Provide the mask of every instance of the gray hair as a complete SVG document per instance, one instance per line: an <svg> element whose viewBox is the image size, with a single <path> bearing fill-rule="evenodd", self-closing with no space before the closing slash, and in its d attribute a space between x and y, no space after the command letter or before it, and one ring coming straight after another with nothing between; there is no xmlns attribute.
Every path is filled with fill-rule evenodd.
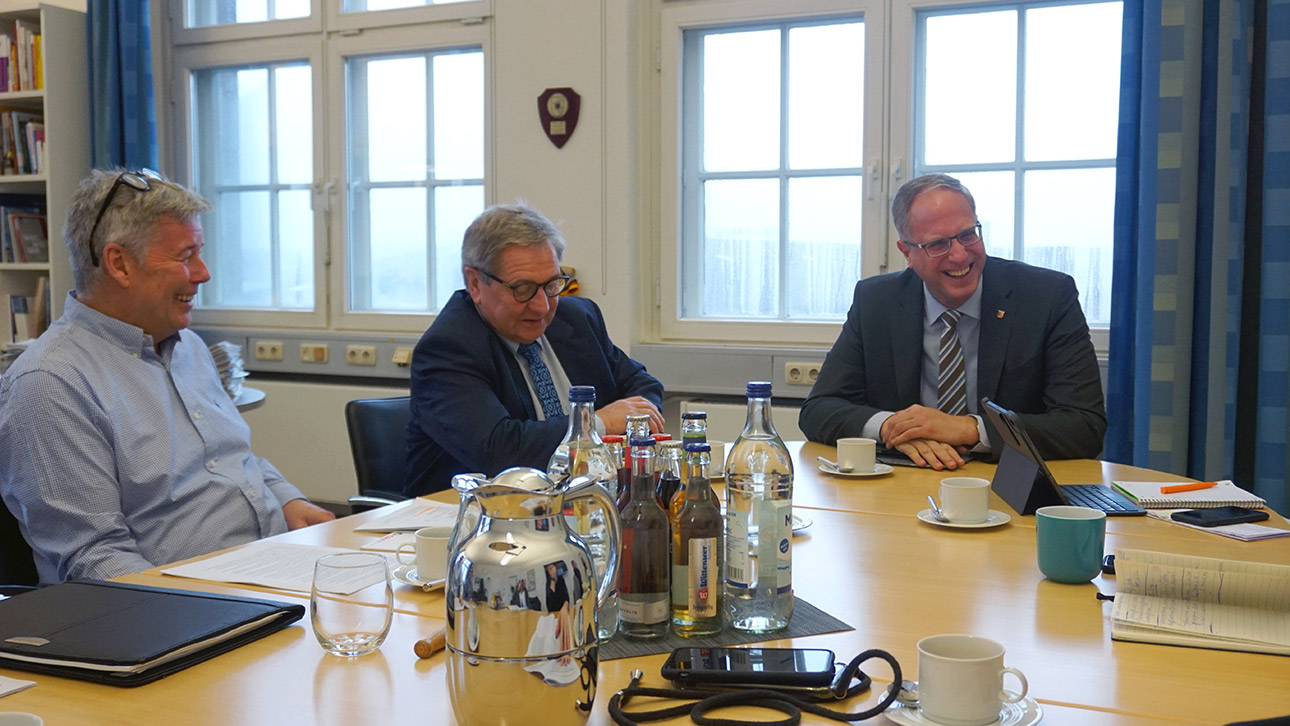
<svg viewBox="0 0 1290 726"><path fill-rule="evenodd" d="M976 211L974 198L968 189L956 178L943 174L928 174L913 178L901 185L892 201L892 219L901 241L912 241L909 226L909 211L916 197L926 191L943 188L959 193L966 198L974 213Z"/></svg>
<svg viewBox="0 0 1290 726"><path fill-rule="evenodd" d="M94 254L101 262L103 249L111 242L120 245L137 260L143 260L153 240L153 229L165 216L187 224L212 209L211 203L198 194L168 180L145 174L151 189L141 192L126 184L121 184L95 230L95 219L102 204L121 175L131 172L120 167L110 170L92 170L89 176L81 182L74 193L66 215L63 238L69 254L75 287L78 291L88 291L105 274L100 266L94 266L89 245L94 244ZM95 239L89 239L92 231Z"/></svg>
<svg viewBox="0 0 1290 726"><path fill-rule="evenodd" d="M562 260L567 245L562 235L552 222L539 212L521 202L510 205L495 205L485 210L473 221L464 234L461 255L463 268L469 267L495 274L498 259L506 247L513 245L534 246L548 243L553 248L558 262Z"/></svg>

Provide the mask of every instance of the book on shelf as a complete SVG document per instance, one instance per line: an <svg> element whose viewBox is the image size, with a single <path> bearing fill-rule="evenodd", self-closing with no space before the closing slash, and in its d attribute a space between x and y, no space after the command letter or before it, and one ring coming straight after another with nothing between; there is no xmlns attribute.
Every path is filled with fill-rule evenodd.
<svg viewBox="0 0 1290 726"><path fill-rule="evenodd" d="M11 341L16 343L29 339L28 333L30 325L30 318L33 301L28 295L8 295L11 332Z"/></svg>
<svg viewBox="0 0 1290 726"><path fill-rule="evenodd" d="M45 216L45 198L39 195L17 194L0 194L0 263L12 263L25 261L26 249L19 250L15 245L10 223L10 216L15 214L36 215ZM47 243L44 261L48 261Z"/></svg>
<svg viewBox="0 0 1290 726"><path fill-rule="evenodd" d="M1290 566L1209 558L1120 548L1115 560L1117 590L1112 611L1111 633L1112 639L1214 649L1290 655Z"/></svg>
<svg viewBox="0 0 1290 726"><path fill-rule="evenodd" d="M14 248L23 261L34 263L49 261L49 253L46 226L46 216L41 214L14 212L6 215Z"/></svg>
<svg viewBox="0 0 1290 726"><path fill-rule="evenodd" d="M1118 481L1112 481L1112 486L1143 507L1149 509L1187 509L1214 508L1224 506L1240 506L1250 508L1265 508L1266 500L1238 486L1230 480L1220 480L1212 487L1172 493L1161 492L1163 488L1177 486L1186 482Z"/></svg>

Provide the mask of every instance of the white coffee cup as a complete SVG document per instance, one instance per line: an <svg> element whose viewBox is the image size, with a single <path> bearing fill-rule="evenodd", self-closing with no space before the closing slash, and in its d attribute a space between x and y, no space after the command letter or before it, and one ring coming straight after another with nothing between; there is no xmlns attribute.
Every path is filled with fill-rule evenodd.
<svg viewBox="0 0 1290 726"><path fill-rule="evenodd" d="M952 477L941 480L939 495L942 512L952 523L967 524L977 524L985 522L989 513L989 496L991 484L989 480L970 477Z"/></svg>
<svg viewBox="0 0 1290 726"><path fill-rule="evenodd" d="M720 478L724 476L726 448L726 443L723 441L714 441L710 440L707 442L710 447L710 462L708 472L709 478Z"/></svg>
<svg viewBox="0 0 1290 726"><path fill-rule="evenodd" d="M415 564L416 578L422 581L432 581L444 579L446 571L448 543L454 528L450 526L433 526L420 529L415 532L413 543L401 545L396 553L397 560L402 564ZM412 560L404 560L404 554L413 554ZM413 548L410 553L406 548Z"/></svg>
<svg viewBox="0 0 1290 726"><path fill-rule="evenodd" d="M837 442L837 463L840 472L870 473L874 471L875 465L876 440L867 438L839 438Z"/></svg>
<svg viewBox="0 0 1290 726"><path fill-rule="evenodd" d="M918 642L918 686L919 708L923 716L934 722L951 726L981 726L998 720L1003 702L1013 703L1021 701L1028 691L1028 682L1021 671L1003 666L1005 648L1001 643L987 638L961 634L927 636ZM1016 677L1021 687L1019 692L1003 691L1003 676L1010 673Z"/></svg>

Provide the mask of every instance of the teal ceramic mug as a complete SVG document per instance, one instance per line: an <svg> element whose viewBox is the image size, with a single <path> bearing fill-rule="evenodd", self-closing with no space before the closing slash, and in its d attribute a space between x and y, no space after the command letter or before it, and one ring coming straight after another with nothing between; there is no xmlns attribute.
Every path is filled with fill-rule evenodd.
<svg viewBox="0 0 1290 726"><path fill-rule="evenodd" d="M1103 557L1106 515L1102 511L1076 506L1048 506L1036 510L1038 565L1044 575L1054 582L1076 584L1088 582L1099 574Z"/></svg>

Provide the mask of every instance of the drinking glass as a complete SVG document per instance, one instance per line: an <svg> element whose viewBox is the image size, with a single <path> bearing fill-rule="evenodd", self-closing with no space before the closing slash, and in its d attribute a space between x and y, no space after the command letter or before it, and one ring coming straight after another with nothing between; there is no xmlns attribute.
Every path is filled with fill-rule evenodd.
<svg viewBox="0 0 1290 726"><path fill-rule="evenodd" d="M363 655L378 650L390 631L393 608L393 594L387 560L383 555L375 553L338 553L321 557L316 561L311 596L311 620L316 638L325 651L338 656L351 657Z"/></svg>

